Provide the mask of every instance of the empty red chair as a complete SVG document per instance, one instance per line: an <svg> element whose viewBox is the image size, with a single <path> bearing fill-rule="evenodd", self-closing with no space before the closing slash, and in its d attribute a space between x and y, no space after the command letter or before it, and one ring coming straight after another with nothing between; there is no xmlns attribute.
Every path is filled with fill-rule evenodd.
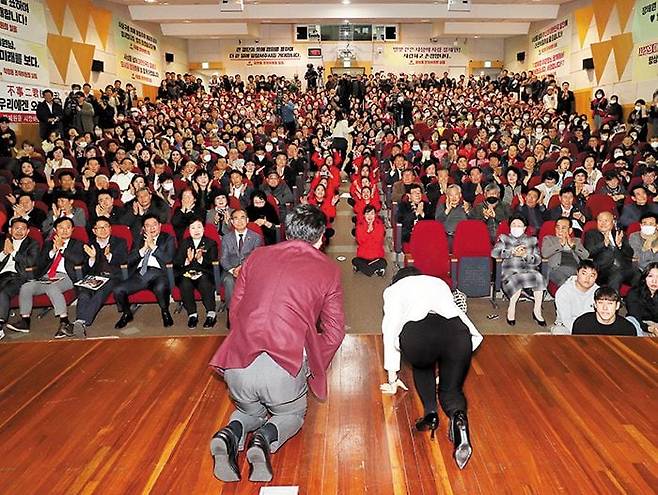
<svg viewBox="0 0 658 495"><path fill-rule="evenodd" d="M585 233L591 230L595 230L598 228L597 225L597 221L595 220L590 220L584 225L582 233L584 239L584 237Z"/></svg>
<svg viewBox="0 0 658 495"><path fill-rule="evenodd" d="M605 194L591 194L587 199L586 205L590 212L592 217L596 218L600 212L608 212L612 213L616 218L617 214L617 209L615 201L609 196Z"/></svg>
<svg viewBox="0 0 658 495"><path fill-rule="evenodd" d="M405 259L405 264L412 264L418 268L423 274L437 277L442 279L452 288L452 281L450 273L450 260L447 236L443 224L434 220L426 220L417 223L412 230L409 246L409 252Z"/></svg>
<svg viewBox="0 0 658 495"><path fill-rule="evenodd" d="M470 297L484 297L489 295L491 290L491 242L487 225L481 220L463 220L457 224L453 240L453 254L451 266L451 277L456 287Z"/></svg>
<svg viewBox="0 0 658 495"><path fill-rule="evenodd" d="M640 222L634 222L627 227L626 231L626 235L630 236L632 234L641 230L641 226Z"/></svg>

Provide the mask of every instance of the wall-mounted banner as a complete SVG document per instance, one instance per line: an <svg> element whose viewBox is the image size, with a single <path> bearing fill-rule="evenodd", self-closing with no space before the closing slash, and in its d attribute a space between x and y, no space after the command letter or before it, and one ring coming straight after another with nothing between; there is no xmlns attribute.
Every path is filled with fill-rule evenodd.
<svg viewBox="0 0 658 495"><path fill-rule="evenodd" d="M251 46L240 45L230 48L225 58L229 63L245 63L249 66L268 65L272 65L297 66L306 63L302 59L302 54L296 47L288 45L255 45Z"/></svg>
<svg viewBox="0 0 658 495"><path fill-rule="evenodd" d="M384 59L383 64L403 68L420 66L425 67L429 70L439 67L464 66L468 65L468 58L465 45L461 43L457 44L450 43L446 44L436 43L431 44L415 45L397 44L399 45L385 45L384 50Z"/></svg>
<svg viewBox="0 0 658 495"><path fill-rule="evenodd" d="M635 47L634 74L634 79L639 80L654 80L658 79L658 37L653 40L646 43L636 44Z"/></svg>
<svg viewBox="0 0 658 495"><path fill-rule="evenodd" d="M568 65L572 32L572 21L570 16L559 20L541 30L531 34L530 47L530 58L531 68L537 76L552 73L556 75L567 75L571 69Z"/></svg>
<svg viewBox="0 0 658 495"><path fill-rule="evenodd" d="M636 42L643 42L655 38L656 34L658 31L658 0L637 0L635 7L635 14L633 26L633 37Z"/></svg>
<svg viewBox="0 0 658 495"><path fill-rule="evenodd" d="M47 88L33 85L3 82L0 81L0 116L5 116L9 118L11 122L18 123L34 123L38 122L36 115L36 108L38 103L43 100L42 91ZM52 89L55 98L63 100L62 95L56 89Z"/></svg>
<svg viewBox="0 0 658 495"><path fill-rule="evenodd" d="M159 86L161 79L161 58L158 39L149 32L121 20L117 20L115 26L117 62L117 72L119 79L130 80L154 86Z"/></svg>
<svg viewBox="0 0 658 495"><path fill-rule="evenodd" d="M34 1L29 2L21 0L0 0L0 36L6 36L12 38L16 38L43 44L45 43L47 31L46 27L44 9L42 3Z"/></svg>
<svg viewBox="0 0 658 495"><path fill-rule="evenodd" d="M3 36L0 36L0 80L33 84L38 81L42 83L49 81L48 61L46 47L41 44Z"/></svg>

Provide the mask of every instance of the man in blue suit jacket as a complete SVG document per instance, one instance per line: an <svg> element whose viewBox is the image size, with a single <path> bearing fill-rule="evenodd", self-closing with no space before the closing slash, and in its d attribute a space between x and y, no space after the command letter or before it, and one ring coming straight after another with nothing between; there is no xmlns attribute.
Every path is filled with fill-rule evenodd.
<svg viewBox="0 0 658 495"><path fill-rule="evenodd" d="M263 241L261 236L247 228L248 221L246 211L241 209L233 211L231 215L231 222L234 230L228 233L222 237L222 250L220 263L223 270L222 281L225 291L226 306L229 305L236 281L242 265L244 261L254 249L262 245Z"/></svg>

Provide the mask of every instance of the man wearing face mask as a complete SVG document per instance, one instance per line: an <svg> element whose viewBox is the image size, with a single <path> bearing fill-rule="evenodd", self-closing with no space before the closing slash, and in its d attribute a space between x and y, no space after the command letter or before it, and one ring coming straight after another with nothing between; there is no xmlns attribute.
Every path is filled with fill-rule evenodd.
<svg viewBox="0 0 658 495"><path fill-rule="evenodd" d="M509 219L510 213L509 206L500 201L500 187L494 183L490 183L484 189L485 201L475 206L472 211L471 218L481 220L485 222L489 231L491 240L495 240L498 227L501 221Z"/></svg>
<svg viewBox="0 0 658 495"><path fill-rule="evenodd" d="M638 265L640 270L644 270L650 263L658 262L658 233L657 228L658 218L658 214L654 213L644 213L640 220L641 230L630 235L629 239L629 243L633 250L634 257L638 259Z"/></svg>
<svg viewBox="0 0 658 495"><path fill-rule="evenodd" d="M648 214L658 214L658 205L654 202L650 201L650 197L646 188L641 185L637 185L631 191L632 199L634 204L627 204L624 206L622 214L618 222L621 227L626 229L632 224L638 222L643 215Z"/></svg>

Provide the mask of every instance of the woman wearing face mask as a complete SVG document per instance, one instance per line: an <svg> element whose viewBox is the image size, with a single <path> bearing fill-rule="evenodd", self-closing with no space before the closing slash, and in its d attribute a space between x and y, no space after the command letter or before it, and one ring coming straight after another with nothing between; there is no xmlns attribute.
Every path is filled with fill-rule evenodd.
<svg viewBox="0 0 658 495"><path fill-rule="evenodd" d="M541 258L536 237L526 235L525 230L528 222L520 215L512 215L509 222L510 228L510 235L502 234L492 250L492 257L502 260L502 290L509 299L509 304L507 312L507 323L511 326L515 326L515 317L516 305L524 288L532 290L534 299L533 318L539 326L545 327L546 323L542 315L542 308L543 292L546 288L546 284L542 275L539 270Z"/></svg>
<svg viewBox="0 0 658 495"><path fill-rule="evenodd" d="M648 132L648 115L646 107L646 102L642 99L638 99L635 103L634 108L630 113L627 121L631 129L635 130L638 134L637 139L640 141L646 141Z"/></svg>
<svg viewBox="0 0 658 495"><path fill-rule="evenodd" d="M608 123L613 126L617 124L622 122L623 114L623 110L621 104L619 103L617 95L612 95L610 99L609 104L606 109L605 114L604 123Z"/></svg>
<svg viewBox="0 0 658 495"><path fill-rule="evenodd" d="M644 334L649 336L658 337L658 262L653 262L646 266L638 283L629 293L626 299L627 315L627 319L637 327L641 329Z"/></svg>
<svg viewBox="0 0 658 495"><path fill-rule="evenodd" d="M606 109L608 105L608 101L603 90L602 89L598 89L595 94L595 98L591 102L590 107L592 111L592 116L594 120L596 129L598 130L602 124L603 120L606 116Z"/></svg>

